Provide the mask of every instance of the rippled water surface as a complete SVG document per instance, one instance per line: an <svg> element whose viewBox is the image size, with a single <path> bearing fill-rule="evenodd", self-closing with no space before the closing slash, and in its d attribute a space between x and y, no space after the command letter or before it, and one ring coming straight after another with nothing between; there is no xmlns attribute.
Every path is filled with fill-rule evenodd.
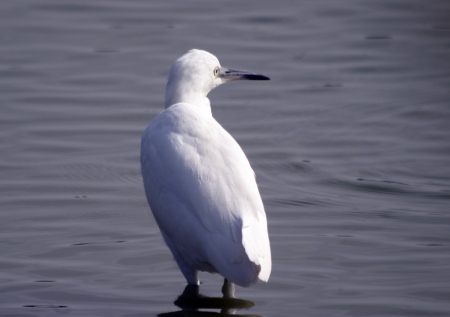
<svg viewBox="0 0 450 317"><path fill-rule="evenodd" d="M3 0L0 8L0 316L150 316L179 310L173 303L186 284L161 238L145 199L139 165L140 135L148 123L162 110L166 76L171 63L190 48L203 48L217 55L224 66L258 71L272 78L270 82L233 82L210 93L214 117L238 140L252 163L266 208L273 255L273 273L268 284L260 283L248 289L237 288L237 297L256 302L255 306L237 313L270 316L450 316L450 30L450 5L448 1L393 0L366 1L111 1ZM203 273L201 292L208 296L220 296L221 278Z"/></svg>

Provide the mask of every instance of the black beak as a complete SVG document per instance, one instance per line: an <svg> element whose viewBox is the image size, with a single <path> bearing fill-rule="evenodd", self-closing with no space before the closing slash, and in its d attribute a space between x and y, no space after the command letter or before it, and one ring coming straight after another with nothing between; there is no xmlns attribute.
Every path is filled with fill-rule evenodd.
<svg viewBox="0 0 450 317"><path fill-rule="evenodd" d="M224 81L243 80L270 80L270 78L261 74L252 73L247 71L234 70L225 68L222 68L220 73L219 73L218 77L222 78Z"/></svg>

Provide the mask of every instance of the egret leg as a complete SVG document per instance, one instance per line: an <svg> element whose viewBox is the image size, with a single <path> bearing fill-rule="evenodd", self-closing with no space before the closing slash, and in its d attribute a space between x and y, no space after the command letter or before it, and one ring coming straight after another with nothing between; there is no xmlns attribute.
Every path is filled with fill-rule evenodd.
<svg viewBox="0 0 450 317"><path fill-rule="evenodd" d="M182 294L183 295L180 295L179 299L183 298L187 299L198 298L199 296L199 286L197 285L188 284L185 288Z"/></svg>
<svg viewBox="0 0 450 317"><path fill-rule="evenodd" d="M222 293L224 298L234 298L235 296L234 297L235 292L235 288L234 284L226 279L224 279L224 283L222 289Z"/></svg>

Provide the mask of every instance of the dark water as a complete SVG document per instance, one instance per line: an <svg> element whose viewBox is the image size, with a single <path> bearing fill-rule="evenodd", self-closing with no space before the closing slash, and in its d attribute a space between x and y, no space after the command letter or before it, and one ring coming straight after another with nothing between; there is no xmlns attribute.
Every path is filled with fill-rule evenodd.
<svg viewBox="0 0 450 317"><path fill-rule="evenodd" d="M272 82L240 82L222 86L210 94L214 115L242 146L254 167L267 212L273 253L273 273L268 284L260 283L249 289L237 288L237 297L256 302L256 306L237 313L270 316L450 316L450 2L413 0L347 1L97 1L2 0L0 10L0 316L150 316L180 310L172 304L186 284L159 235L144 196L138 159L140 136L146 125L163 109L164 86L171 62L191 48L203 48L216 55L224 66L253 70L271 76ZM203 274L202 294L219 297L222 280L217 276Z"/></svg>

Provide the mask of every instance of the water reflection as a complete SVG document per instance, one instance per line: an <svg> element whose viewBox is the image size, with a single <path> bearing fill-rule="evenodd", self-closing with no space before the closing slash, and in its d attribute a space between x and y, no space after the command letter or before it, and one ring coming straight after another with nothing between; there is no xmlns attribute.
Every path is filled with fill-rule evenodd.
<svg viewBox="0 0 450 317"><path fill-rule="evenodd" d="M182 294L175 300L174 304L180 308L180 311L168 312L159 314L158 316L172 317L179 316L188 316L192 317L197 316L232 316L261 317L260 315L250 314L237 314L238 310L243 309L248 309L254 306L254 302L242 299L234 298L234 286L230 283L225 282L222 289L223 297L210 297L200 294L199 290L199 286L187 285ZM202 311L202 309L217 309L221 312L207 311Z"/></svg>

